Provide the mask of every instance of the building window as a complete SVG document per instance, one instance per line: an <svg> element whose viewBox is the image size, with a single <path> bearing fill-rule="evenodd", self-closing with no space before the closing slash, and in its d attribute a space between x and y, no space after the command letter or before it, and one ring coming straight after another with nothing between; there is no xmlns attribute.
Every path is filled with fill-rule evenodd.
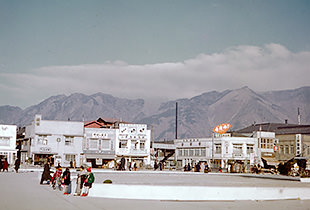
<svg viewBox="0 0 310 210"><path fill-rule="evenodd" d="M119 144L119 148L126 148L127 146L127 140L120 140Z"/></svg>
<svg viewBox="0 0 310 210"><path fill-rule="evenodd" d="M136 150L138 145L138 141L134 140L131 140L131 149L135 149Z"/></svg>
<svg viewBox="0 0 310 210"><path fill-rule="evenodd" d="M221 154L222 150L221 152L222 148L221 150L221 144L215 144L215 154Z"/></svg>
<svg viewBox="0 0 310 210"><path fill-rule="evenodd" d="M184 152L184 156L188 156L188 151L189 153L188 149L185 149Z"/></svg>
<svg viewBox="0 0 310 210"><path fill-rule="evenodd" d="M38 138L37 143L38 141L38 145L47 145L48 143L47 136L45 135L39 135Z"/></svg>
<svg viewBox="0 0 310 210"><path fill-rule="evenodd" d="M71 154L65 154L65 160L71 162L69 161L74 161L75 160L75 156L77 155Z"/></svg>
<svg viewBox="0 0 310 210"><path fill-rule="evenodd" d="M289 146L287 145L285 145L284 150L284 154L289 154Z"/></svg>
<svg viewBox="0 0 310 210"><path fill-rule="evenodd" d="M189 156L193 156L194 154L194 150L193 149L189 149Z"/></svg>
<svg viewBox="0 0 310 210"><path fill-rule="evenodd" d="M294 154L294 146L292 145L290 145L290 154Z"/></svg>
<svg viewBox="0 0 310 210"><path fill-rule="evenodd" d="M10 137L6 137L0 136L0 146L10 146Z"/></svg>
<svg viewBox="0 0 310 210"><path fill-rule="evenodd" d="M103 150L106 149L110 149L110 144L111 146L110 141L111 140L101 140L101 147Z"/></svg>
<svg viewBox="0 0 310 210"><path fill-rule="evenodd" d="M280 145L279 149L279 153L283 154L284 152L284 146L282 145Z"/></svg>
<svg viewBox="0 0 310 210"><path fill-rule="evenodd" d="M184 151L185 150L182 149L178 150L178 153L180 157L183 156L184 156Z"/></svg>
<svg viewBox="0 0 310 210"><path fill-rule="evenodd" d="M201 156L204 157L206 156L206 150L205 149L201 149Z"/></svg>
<svg viewBox="0 0 310 210"><path fill-rule="evenodd" d="M261 148L264 149L273 149L273 145L274 145L273 139L268 139L262 138L261 141Z"/></svg>
<svg viewBox="0 0 310 210"><path fill-rule="evenodd" d="M89 149L92 150L98 150L99 148L99 140L95 139L90 139L89 142Z"/></svg>
<svg viewBox="0 0 310 210"><path fill-rule="evenodd" d="M200 150L199 149L195 149L195 156L200 156Z"/></svg>
<svg viewBox="0 0 310 210"><path fill-rule="evenodd" d="M255 153L254 152L254 145L252 144L247 144L247 154Z"/></svg>
<svg viewBox="0 0 310 210"><path fill-rule="evenodd" d="M233 154L236 155L241 156L242 154L242 144L233 144Z"/></svg>
<svg viewBox="0 0 310 210"><path fill-rule="evenodd" d="M140 141L140 149L143 150L145 149L145 141Z"/></svg>
<svg viewBox="0 0 310 210"><path fill-rule="evenodd" d="M70 136L66 136L65 139L65 145L68 146L73 145L74 141L74 137Z"/></svg>

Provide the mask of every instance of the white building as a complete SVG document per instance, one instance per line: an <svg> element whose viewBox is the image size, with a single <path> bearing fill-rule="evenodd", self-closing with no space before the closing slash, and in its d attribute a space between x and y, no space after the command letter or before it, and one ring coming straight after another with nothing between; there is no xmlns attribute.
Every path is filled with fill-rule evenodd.
<svg viewBox="0 0 310 210"><path fill-rule="evenodd" d="M276 140L273 132L257 132L250 137L240 136L232 137L230 133L215 136L212 138L179 139L175 140L176 152L176 161L183 166L190 163L192 166L198 162L207 162L210 167L228 169L236 164L244 166L248 170L250 165L258 164L262 164L261 159L262 155L266 155L271 157L274 156L273 146Z"/></svg>
<svg viewBox="0 0 310 210"><path fill-rule="evenodd" d="M136 163L137 166L144 165L150 165L150 149L151 135L151 131L147 129L147 124L119 124L119 128L116 132L116 141L115 154L118 161L121 157L125 158L127 162Z"/></svg>
<svg viewBox="0 0 310 210"><path fill-rule="evenodd" d="M0 154L1 158L6 158L9 164L14 164L16 157L17 153L16 148L16 132L17 126L15 125L0 125Z"/></svg>
<svg viewBox="0 0 310 210"><path fill-rule="evenodd" d="M85 127L85 137L83 145L83 152L85 156L86 162L91 162L93 167L114 168L115 153L116 131L116 129L106 128L99 128Z"/></svg>
<svg viewBox="0 0 310 210"><path fill-rule="evenodd" d="M25 138L30 140L29 157L31 157L35 164L40 164L47 160L45 159L49 157L56 166L59 162L61 166L69 166L71 161L76 163L78 167L81 163L82 144L84 136L84 122L65 121L43 120L41 115L35 115L35 119L32 124L26 127Z"/></svg>

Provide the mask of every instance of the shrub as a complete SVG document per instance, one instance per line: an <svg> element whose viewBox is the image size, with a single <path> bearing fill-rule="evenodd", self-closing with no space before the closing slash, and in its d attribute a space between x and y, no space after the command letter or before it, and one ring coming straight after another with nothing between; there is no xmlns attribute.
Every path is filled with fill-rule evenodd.
<svg viewBox="0 0 310 210"><path fill-rule="evenodd" d="M108 179L106 181L105 179L103 183L106 184L112 184L112 181Z"/></svg>

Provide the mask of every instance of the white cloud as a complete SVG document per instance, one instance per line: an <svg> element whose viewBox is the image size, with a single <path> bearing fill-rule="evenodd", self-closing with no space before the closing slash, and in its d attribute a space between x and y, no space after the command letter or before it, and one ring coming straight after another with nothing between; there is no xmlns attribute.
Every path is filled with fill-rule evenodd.
<svg viewBox="0 0 310 210"><path fill-rule="evenodd" d="M111 94L115 96L129 98L161 98L174 99L186 97L192 97L198 94L214 90L223 91L221 90L239 88L243 86L247 86L256 91L274 90L296 88L303 86L310 85L309 80L310 52L303 52L295 53L291 52L283 46L278 44L270 44L263 47L251 46L239 46L227 49L221 53L211 54L201 54L194 58L177 63L165 63L141 65L131 65L121 61L111 62L107 62L103 64L91 65L65 66L49 66L36 69L26 73L20 74L9 74L0 73L1 88L0 95L3 99L2 104L15 103L20 106L34 104L41 100L45 99L49 96L59 94L70 94L75 92L79 92L89 94L100 92Z"/></svg>

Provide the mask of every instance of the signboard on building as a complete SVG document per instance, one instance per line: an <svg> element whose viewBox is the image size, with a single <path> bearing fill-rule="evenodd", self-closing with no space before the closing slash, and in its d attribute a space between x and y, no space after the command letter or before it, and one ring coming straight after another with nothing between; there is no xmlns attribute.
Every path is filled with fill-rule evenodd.
<svg viewBox="0 0 310 210"><path fill-rule="evenodd" d="M301 155L302 151L302 149L301 142L302 144L301 139L301 134L296 134L296 154L297 156Z"/></svg>
<svg viewBox="0 0 310 210"><path fill-rule="evenodd" d="M102 165L103 162L101 158L96 158L96 165Z"/></svg>
<svg viewBox="0 0 310 210"><path fill-rule="evenodd" d="M216 126L217 127L214 127L213 131L216 133L223 134L227 132L231 126L230 124L226 123L225 124L221 124Z"/></svg>

